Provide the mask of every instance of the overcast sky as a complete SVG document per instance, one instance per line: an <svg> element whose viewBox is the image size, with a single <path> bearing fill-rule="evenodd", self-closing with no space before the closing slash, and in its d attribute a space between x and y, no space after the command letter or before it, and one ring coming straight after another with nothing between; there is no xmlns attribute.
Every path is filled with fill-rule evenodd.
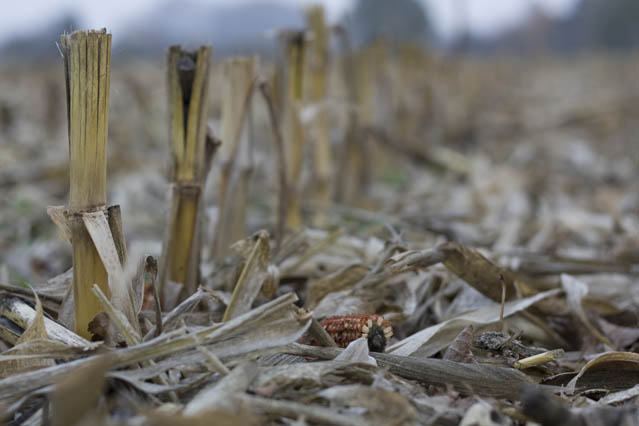
<svg viewBox="0 0 639 426"><path fill-rule="evenodd" d="M164 0L112 0L108 1L74 0L2 0L3 10L0 16L0 43L9 37L31 32L40 25L44 25L52 19L72 10L81 21L82 25L88 28L106 28L116 34L121 26L132 18L145 12ZM441 37L448 38L456 34L467 25L475 35L491 35L508 26L514 25L525 17L530 8L537 5L553 15L559 15L569 12L579 0L418 0L427 6L436 30ZM329 19L334 20L338 18L354 4L354 0L320 0L326 6ZM240 2L248 2L256 0L189 0L196 3L236 4ZM317 3L318 0L265 0L303 6L312 3ZM461 5L465 5L466 12L464 17Z"/></svg>

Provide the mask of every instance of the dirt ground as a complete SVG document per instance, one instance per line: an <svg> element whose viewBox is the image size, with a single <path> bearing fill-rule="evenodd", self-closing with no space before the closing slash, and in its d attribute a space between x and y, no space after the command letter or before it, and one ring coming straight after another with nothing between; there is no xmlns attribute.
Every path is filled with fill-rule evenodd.
<svg viewBox="0 0 639 426"><path fill-rule="evenodd" d="M326 207L315 200L313 104L305 103L303 115L307 151L300 182L305 228L287 232L281 249L273 244L277 215L278 173L272 133L264 100L255 94L252 104L253 167L248 192L246 239L265 228L269 234L263 268L277 277L272 293L262 292L237 328L206 330L221 321L244 258L242 250L223 260L209 256L218 201L219 160L215 160L205 188L199 291L157 338L126 349L86 348L82 351L48 347L47 365L16 366L10 352L0 355L0 390L0 399L15 424L40 424L49 414L48 405L61 417L67 400L88 380L89 371L105 379L104 393L84 398L93 420L133 425L135 418L154 424L201 424L214 412L223 424L516 424L632 424L637 418L639 263L639 88L637 55L585 54L569 57L508 57L466 58L430 56L417 67L389 61L374 70L369 97L352 106L339 66L332 69L325 108L329 113L334 190L355 184L355 192ZM49 319L58 318L70 280L59 279L71 266L71 245L61 238L46 209L68 203L68 139L63 67L57 64L0 67L0 299L35 300L24 284L35 287ZM168 150L167 98L165 64L120 60L113 52L108 152L108 201L121 207L130 260L161 255L166 206ZM354 343L336 358L336 349L302 345L314 340L303 336L311 320L346 314L381 314L393 327L384 352L370 357L366 345ZM340 161L351 109L359 114L360 171L368 177L361 186L347 181L351 164ZM209 125L219 135L223 80L220 63L214 61L210 90ZM152 331L155 315L152 309L140 311L141 328ZM143 344L165 352L148 358L134 351ZM167 342L183 342L197 334L202 342L172 348ZM259 73L268 80L273 67L265 60ZM62 368L64 360L79 365L76 374ZM539 353L550 357L538 363L527 359ZM300 300L284 299L270 306L291 292ZM4 351L15 345L3 338Z"/></svg>

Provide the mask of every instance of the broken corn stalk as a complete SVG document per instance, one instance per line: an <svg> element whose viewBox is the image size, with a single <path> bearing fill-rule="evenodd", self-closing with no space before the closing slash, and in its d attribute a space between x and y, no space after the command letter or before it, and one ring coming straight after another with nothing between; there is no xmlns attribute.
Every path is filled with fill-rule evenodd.
<svg viewBox="0 0 639 426"><path fill-rule="evenodd" d="M199 203L206 166L204 151L206 133L207 101L211 48L203 46L194 52L187 52L179 46L171 46L168 55L168 72L171 150L169 195L170 205L165 231L162 257L160 265L159 280L163 304L167 299L167 284L169 280L180 286L179 299L184 298L195 291L197 280L197 270L199 251L197 234L200 207Z"/></svg>

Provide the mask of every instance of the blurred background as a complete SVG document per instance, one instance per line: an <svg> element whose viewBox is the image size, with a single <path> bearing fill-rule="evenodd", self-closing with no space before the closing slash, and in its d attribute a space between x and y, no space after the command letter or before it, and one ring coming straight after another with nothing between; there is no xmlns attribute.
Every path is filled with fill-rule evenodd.
<svg viewBox="0 0 639 426"><path fill-rule="evenodd" d="M305 141L313 147L313 108L328 110L333 175L331 183L334 208L322 227L345 226L352 232L380 232L377 214L394 218L407 242L427 246L447 238L501 252L520 250L583 258L637 256L639 144L635 140L639 130L638 45L639 2L635 0L329 0L109 1L38 0L6 4L0 17L0 283L45 280L71 265L69 244L61 240L46 213L46 206L67 204L68 145L63 66L56 42L64 31L106 27L113 35L109 145L109 203L122 205L127 242L141 251L160 253L168 144L165 53L172 43L194 48L202 44L213 45L213 65L209 112L212 129L219 130L225 80L221 66L227 58L239 55L259 55L259 76L271 84L280 107L284 108L285 56L278 30L307 28L307 7L322 4L329 38L327 91L321 102L305 95ZM250 126L256 154L246 232L273 225L277 184L269 120L262 100L256 97ZM308 152L309 166L302 175L303 192L311 200L314 190L313 152ZM342 150L354 133L360 163L340 163ZM207 218L216 221L216 185L207 190ZM312 202L304 210L312 217ZM349 121L353 110L358 122Z"/></svg>
<svg viewBox="0 0 639 426"><path fill-rule="evenodd" d="M523 0L515 2L506 0L403 0L390 3L379 0L324 0L327 19L332 24L341 23L348 27L355 44L367 43L382 34L396 41L411 40L444 50L463 48L476 53L549 51L566 53L594 49L613 49L634 48L639 42L639 35L633 26L639 13L639 6L631 0ZM52 45L61 32L81 28L107 28L114 33L114 56L158 56L168 44L207 43L214 45L218 54L234 54L259 51L267 55L272 48L273 31L282 28L303 27L305 23L303 9L314 2L306 0L213 0L167 1L143 0L132 2L117 0L107 3L71 0L48 1L36 0L28 3L12 2L0 19L0 41L3 63L12 60L43 60L55 57L57 53Z"/></svg>

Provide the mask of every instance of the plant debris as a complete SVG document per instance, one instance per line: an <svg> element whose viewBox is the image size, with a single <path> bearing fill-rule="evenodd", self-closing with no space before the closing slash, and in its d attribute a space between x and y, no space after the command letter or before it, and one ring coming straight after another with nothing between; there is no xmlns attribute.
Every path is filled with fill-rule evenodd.
<svg viewBox="0 0 639 426"><path fill-rule="evenodd" d="M638 148L634 140L639 93L630 59L593 56L544 61L445 57L420 48L405 46L395 52L384 40L353 49L343 32L326 27L319 8L308 12L315 34L299 30L281 33L284 63L268 58L220 58L206 45L194 53L171 47L168 64L113 63L109 112L108 187L110 208L103 193L99 208L67 210L69 134L81 130L74 117L43 120L44 115L65 104L61 63L42 71L15 64L0 70L0 105L9 110L12 122L0 131L0 410L6 424L139 424L454 425L636 425L639 396L639 289ZM91 269L101 280L73 285ZM59 94L43 100L46 85L60 86ZM337 36L344 49L333 53L329 38ZM92 310L76 315L89 296ZM78 79L67 86L72 99ZM102 262L95 271L83 262ZM247 68L241 79L231 70ZM86 245L92 256L77 254Z"/></svg>

